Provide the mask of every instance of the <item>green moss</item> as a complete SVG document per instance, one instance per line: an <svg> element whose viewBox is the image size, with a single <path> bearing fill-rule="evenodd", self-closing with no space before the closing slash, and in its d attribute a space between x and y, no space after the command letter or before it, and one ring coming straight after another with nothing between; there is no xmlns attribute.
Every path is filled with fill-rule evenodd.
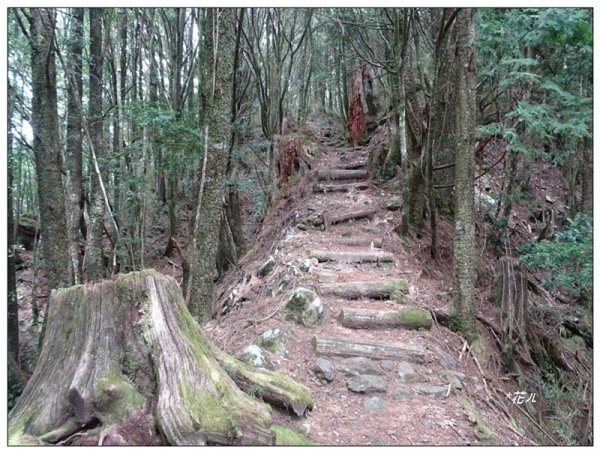
<svg viewBox="0 0 600 453"><path fill-rule="evenodd" d="M278 425L273 424L271 428L275 433L276 438L275 443L276 446L313 446L317 444L303 436L288 428Z"/></svg>
<svg viewBox="0 0 600 453"><path fill-rule="evenodd" d="M33 414L32 409L18 417L15 423L9 425L8 434L8 442L7 442L9 446L26 445L39 445L41 444L37 439L32 436L25 433L25 426L27 425Z"/></svg>
<svg viewBox="0 0 600 453"><path fill-rule="evenodd" d="M97 383L95 388L93 401L95 409L103 416L101 418L104 424L118 423L126 418L145 404L145 398L134 386L123 377L112 371L107 371Z"/></svg>
<svg viewBox="0 0 600 453"><path fill-rule="evenodd" d="M457 397L459 401L465 410L470 414L472 419L476 420L476 426L474 432L476 438L481 441L491 441L495 440L497 436L487 425L483 420L480 414L468 400L459 394Z"/></svg>
<svg viewBox="0 0 600 453"><path fill-rule="evenodd" d="M398 313L400 321L404 327L415 329L423 328L430 329L432 324L432 317L429 311L417 309L409 310Z"/></svg>
<svg viewBox="0 0 600 453"><path fill-rule="evenodd" d="M405 295L409 293L409 282L405 279L397 279L390 282L389 281L391 298L397 301L402 302Z"/></svg>

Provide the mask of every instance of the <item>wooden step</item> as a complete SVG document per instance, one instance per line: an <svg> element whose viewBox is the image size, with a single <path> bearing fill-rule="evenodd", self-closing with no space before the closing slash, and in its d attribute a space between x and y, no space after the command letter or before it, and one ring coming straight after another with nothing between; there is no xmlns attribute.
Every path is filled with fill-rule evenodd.
<svg viewBox="0 0 600 453"><path fill-rule="evenodd" d="M336 184L315 184L313 187L313 191L316 193L341 192L357 191L369 189L371 185L367 182L360 182L358 183Z"/></svg>
<svg viewBox="0 0 600 453"><path fill-rule="evenodd" d="M338 168L346 170L352 170L365 169L367 165L367 161L358 161L356 162L352 162L341 164Z"/></svg>
<svg viewBox="0 0 600 453"><path fill-rule="evenodd" d="M317 175L318 179L326 181L335 180L349 180L366 179L370 176L366 169L357 170L335 169L326 169L324 170L318 170Z"/></svg>
<svg viewBox="0 0 600 453"><path fill-rule="evenodd" d="M340 245L352 247L361 247L380 248L382 247L383 239L381 238L351 238L338 237L336 238L318 238L317 241L322 242L326 242L330 244Z"/></svg>
<svg viewBox="0 0 600 453"><path fill-rule="evenodd" d="M320 285L319 290L320 295L334 296L347 299L361 299L365 298L378 299L392 299L401 300L403 296L409 293L408 282L404 279L391 280L376 282L371 281L365 282L351 282Z"/></svg>
<svg viewBox="0 0 600 453"><path fill-rule="evenodd" d="M404 345L373 341L369 340L360 340L338 337L314 336L311 341L313 349L316 355L350 357L361 357L384 360L386 359L397 360L405 360L417 363L423 363L426 358L425 350L418 346L412 345Z"/></svg>
<svg viewBox="0 0 600 453"><path fill-rule="evenodd" d="M331 262L329 261L347 263L380 263L393 262L393 256L391 253L379 251L377 252L338 252L323 250L313 250L308 252L309 258L315 258L320 262Z"/></svg>
<svg viewBox="0 0 600 453"><path fill-rule="evenodd" d="M338 319L343 327L357 329L384 329L395 328L412 329L416 330L421 328L430 330L432 323L432 317L430 311L419 309L415 309L400 311L388 311L364 309L347 308L343 308L340 313Z"/></svg>

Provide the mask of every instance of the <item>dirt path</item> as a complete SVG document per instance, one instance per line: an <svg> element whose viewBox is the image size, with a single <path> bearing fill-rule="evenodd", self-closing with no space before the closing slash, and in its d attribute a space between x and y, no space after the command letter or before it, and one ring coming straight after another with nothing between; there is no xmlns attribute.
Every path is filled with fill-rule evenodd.
<svg viewBox="0 0 600 453"><path fill-rule="evenodd" d="M454 334L433 321L430 328L410 329L374 324L376 328L360 329L345 327L338 317L342 310L408 311L447 305L448 300L441 300L449 284L433 276L424 278L419 253L403 244L393 231L400 218L400 212L386 209L386 201L393 195L373 185L365 165L368 157L365 149L328 147L318 161L304 196L291 202L288 208L293 210L293 222L282 229L270 252L260 256L262 261L244 265L236 285L229 285L224 292L224 299L229 298L229 314L207 326L207 332L222 348L237 354L266 332L279 334L283 347L275 354L263 352L276 370L290 375L312 389L316 407L303 419L280 413L274 415L279 422L299 431L320 445L442 445L521 444L525 443L485 400L485 390L481 376L462 348L462 341ZM312 290L319 296L324 308L323 320L315 326L307 327L285 319L283 305L298 286ZM406 279L406 291L346 296L335 289L335 285L356 282L393 282ZM465 397L495 434L490 436L461 403L459 397ZM273 268L260 277L260 270L268 255L272 256ZM318 357L328 362L318 362L326 371L314 371ZM316 344L333 348L325 352L314 350ZM364 213L354 220L351 213Z"/></svg>

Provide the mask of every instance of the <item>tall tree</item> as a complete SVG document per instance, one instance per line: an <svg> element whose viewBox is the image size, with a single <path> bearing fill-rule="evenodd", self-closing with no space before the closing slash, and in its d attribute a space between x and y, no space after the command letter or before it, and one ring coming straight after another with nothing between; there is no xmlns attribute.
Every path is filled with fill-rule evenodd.
<svg viewBox="0 0 600 453"><path fill-rule="evenodd" d="M475 241L474 194L475 151L474 146L476 100L475 96L476 90L475 80L476 74L475 41L476 34L475 9L465 9L457 16L457 48L456 95L456 116L455 129L457 146L456 153L455 187L456 195L456 211L454 221L454 240L453 244L454 262L454 318L458 329L470 342L478 337L475 315L475 268L476 264Z"/></svg>
<svg viewBox="0 0 600 453"><path fill-rule="evenodd" d="M224 180L231 141L231 111L233 80L233 68L235 37L233 12L229 10L210 9L206 17L205 42L210 71L201 90L209 94L203 104L206 112L202 127L204 134L204 146L199 194L195 206L195 218L187 255L189 267L188 276L184 284L186 302L190 311L201 325L205 323L213 316L213 283L219 239L219 231L225 188Z"/></svg>
<svg viewBox="0 0 600 453"><path fill-rule="evenodd" d="M12 116L14 101L12 90L9 82L8 91L8 135L7 152L8 156L7 176L8 182L8 201L7 205L8 215L7 229L8 237L7 241L8 247L8 260L7 267L8 275L7 279L8 331L8 352L18 364L19 360L19 335L18 312L18 305L16 279L15 252L14 246L15 242L13 215L13 145Z"/></svg>
<svg viewBox="0 0 600 453"><path fill-rule="evenodd" d="M90 57L89 66L89 86L88 123L93 172L91 190L90 212L89 216L90 224L88 231L86 254L86 280L93 281L102 279L105 275L105 269L102 240L104 229L104 220L106 211L105 200L105 190L100 165L105 152L105 145L103 129L103 67L104 55L102 31L103 8L89 8L90 48L89 53Z"/></svg>
<svg viewBox="0 0 600 453"><path fill-rule="evenodd" d="M68 44L67 63L67 126L65 159L66 181L66 201L67 223L69 242L69 250L75 285L80 283L81 267L82 263L79 244L80 240L80 222L82 202L82 144L83 140L82 117L82 91L83 87L82 72L82 61L84 8L71 8L72 19Z"/></svg>
<svg viewBox="0 0 600 453"><path fill-rule="evenodd" d="M43 253L46 265L49 289L69 286L72 282L72 274L68 250L68 241L62 179L62 170L57 103L56 67L55 63L56 53L55 44L56 10L45 8L34 8L24 13L29 23L29 40L31 48L32 86L32 100L31 123L33 131L33 146L35 158L40 218L43 219L41 226Z"/></svg>

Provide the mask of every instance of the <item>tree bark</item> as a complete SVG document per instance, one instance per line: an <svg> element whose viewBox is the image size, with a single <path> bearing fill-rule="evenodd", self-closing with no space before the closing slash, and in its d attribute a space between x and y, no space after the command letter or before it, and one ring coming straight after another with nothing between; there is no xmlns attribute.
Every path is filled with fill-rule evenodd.
<svg viewBox="0 0 600 453"><path fill-rule="evenodd" d="M32 84L32 113L33 145L35 158L42 237L43 252L46 265L49 288L58 288L71 285L72 280L69 252L62 178L61 157L57 108L57 94L54 37L56 20L55 13L52 9L30 9L30 21Z"/></svg>
<svg viewBox="0 0 600 453"><path fill-rule="evenodd" d="M213 284L218 248L219 229L225 190L225 175L229 149L231 145L231 132L230 128L232 93L232 74L235 38L233 31L233 19L229 10L212 9L208 11L206 37L206 53L212 57L212 71L206 88L209 92L206 120L204 127L205 152L199 194L195 209L194 227L191 233L192 239L188 248L189 270L189 277L184 284L190 311L201 325L209 321L215 312L213 305Z"/></svg>
<svg viewBox="0 0 600 453"><path fill-rule="evenodd" d="M387 359L396 360L405 360L420 363L425 362L425 351L419 347L415 346L393 344L385 342L379 342L366 340L356 341L349 339L337 337L328 337L314 336L312 339L312 346L316 355L351 357L363 357L383 360Z"/></svg>
<svg viewBox="0 0 600 453"><path fill-rule="evenodd" d="M97 281L105 277L106 271L104 262L102 238L104 230L104 222L106 207L101 185L103 161L106 146L104 138L103 127L103 66L104 56L102 23L104 14L102 8L89 8L90 45L89 82L89 121L88 125L92 151L92 173L91 196L88 233L87 238L85 275L86 281Z"/></svg>
<svg viewBox="0 0 600 453"><path fill-rule="evenodd" d="M397 280L393 280L377 282L358 282L340 283L321 285L319 288L319 292L324 295L331 295L348 299L360 299L364 298L381 299L401 299L404 295L408 294L408 282L402 278Z"/></svg>
<svg viewBox="0 0 600 453"><path fill-rule="evenodd" d="M415 329L430 329L432 324L432 319L430 311L416 309L412 310L398 311L385 311L362 309L343 308L338 318L342 326L355 329L385 329L394 328Z"/></svg>
<svg viewBox="0 0 600 453"><path fill-rule="evenodd" d="M81 235L80 230L82 202L82 149L83 145L82 102L81 98L83 88L82 69L83 31L84 13L84 8L72 8L72 21L69 40L67 66L67 128L65 157L66 183L66 201L67 223L69 243L69 250L75 285L81 283L82 258L80 248Z"/></svg>
<svg viewBox="0 0 600 453"><path fill-rule="evenodd" d="M150 270L118 276L115 280L77 286L52 293L49 308L47 332L38 364L20 399L9 415L9 444L38 443L55 443L76 432L99 425L102 436L117 431L126 444L136 444L133 433L127 431L127 421L134 414L140 413L150 419L171 445L227 444L232 445L272 444L274 440L270 427L270 407L246 395L226 373L231 374L248 386L259 388L258 394L269 400L300 409L313 407L309 389L277 373L251 369L216 348L205 336L186 309L178 284L174 279Z"/></svg>
<svg viewBox="0 0 600 453"><path fill-rule="evenodd" d="M457 42L458 56L456 118L456 135L457 139L456 160L456 212L454 222L453 254L454 258L454 292L453 299L454 315L458 329L470 342L478 337L475 315L475 274L476 258L475 247L474 190L475 151L474 146L475 122L475 73L476 69L475 42L476 13L474 9L465 9L459 13L457 20Z"/></svg>

